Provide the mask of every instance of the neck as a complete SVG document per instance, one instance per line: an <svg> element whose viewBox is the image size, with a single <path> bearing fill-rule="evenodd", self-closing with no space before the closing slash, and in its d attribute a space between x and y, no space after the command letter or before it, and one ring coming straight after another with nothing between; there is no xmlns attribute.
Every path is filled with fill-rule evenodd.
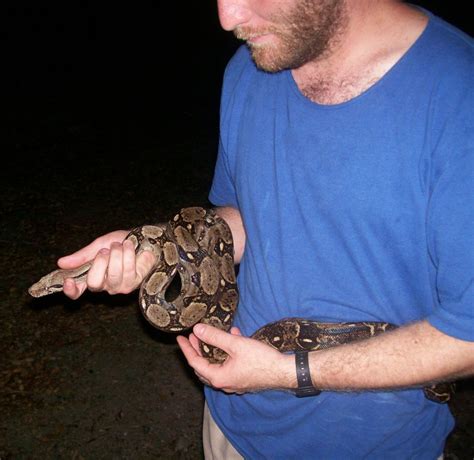
<svg viewBox="0 0 474 460"><path fill-rule="evenodd" d="M334 104L344 102L362 93L385 75L418 38L426 27L427 19L423 13L402 3L390 0L369 1L356 0L348 2L348 10L347 19L329 45L326 53L296 69L292 69L293 77L303 94L315 102L323 104Z"/></svg>

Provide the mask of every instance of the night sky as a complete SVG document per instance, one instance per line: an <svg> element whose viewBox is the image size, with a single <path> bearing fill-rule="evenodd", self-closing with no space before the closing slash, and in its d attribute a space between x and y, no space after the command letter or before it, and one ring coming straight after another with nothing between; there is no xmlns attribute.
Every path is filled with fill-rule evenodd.
<svg viewBox="0 0 474 460"><path fill-rule="evenodd" d="M153 1L118 3L108 6L101 2L83 0L63 2L58 6L48 2L31 2L32 7L22 2L3 2L2 51L3 73L8 79L2 91L11 105L28 107L35 100L60 96L65 103L80 104L87 100L93 110L94 100L98 107L109 107L114 112L133 114L143 112L160 115L171 120L171 124L178 122L183 112L199 113L199 117L216 119L222 73L226 62L239 44L230 33L221 30L218 21L216 4L212 1L169 2ZM450 2L449 9L443 1L421 1L420 3L472 34L472 22L465 6L458 2Z"/></svg>
<svg viewBox="0 0 474 460"><path fill-rule="evenodd" d="M89 104L90 111L109 111L115 117L154 117L155 121L170 126L181 123L186 114L198 114L201 121L216 120L222 74L226 62L239 44L231 35L221 30L214 2L143 2L113 5L109 7L90 1L63 2L61 6L40 6L22 7L15 3L2 15L6 23L1 33L6 54L2 54L7 83L2 89L9 105L16 113L22 105L26 110L52 98L69 106L71 110L87 111L83 104Z"/></svg>

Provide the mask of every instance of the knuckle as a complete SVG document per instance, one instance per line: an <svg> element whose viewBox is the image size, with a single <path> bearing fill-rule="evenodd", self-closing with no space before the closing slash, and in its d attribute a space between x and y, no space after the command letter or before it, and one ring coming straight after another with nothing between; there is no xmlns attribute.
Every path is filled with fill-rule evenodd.
<svg viewBox="0 0 474 460"><path fill-rule="evenodd" d="M122 293L122 291L120 283L116 283L116 284L108 282L107 282L104 288L104 290L108 293L112 295L120 293Z"/></svg>
<svg viewBox="0 0 474 460"><path fill-rule="evenodd" d="M122 278L120 273L116 272L109 272L107 275L107 283L112 286L116 286L120 283L121 279Z"/></svg>
<svg viewBox="0 0 474 460"><path fill-rule="evenodd" d="M216 338L216 332L211 329L205 329L202 335L204 340L207 341L211 342L215 342Z"/></svg>
<svg viewBox="0 0 474 460"><path fill-rule="evenodd" d="M139 274L131 267L129 267L125 266L124 268L123 275L123 280L129 284L133 284L136 280L137 276L139 276Z"/></svg>
<svg viewBox="0 0 474 460"><path fill-rule="evenodd" d="M210 382L213 387L219 389L224 389L225 386L226 388L226 385L222 378L218 377L215 377L210 379Z"/></svg>
<svg viewBox="0 0 474 460"><path fill-rule="evenodd" d="M136 272L132 271L127 271L123 273L122 284L123 289L131 291L133 290L140 285L141 279L141 277Z"/></svg>
<svg viewBox="0 0 474 460"><path fill-rule="evenodd" d="M135 246L134 242L129 239L125 239L122 244L125 248L135 250Z"/></svg>
<svg viewBox="0 0 474 460"><path fill-rule="evenodd" d="M103 290L103 282L104 281L93 278L89 278L91 279L87 279L87 286L89 290L95 292Z"/></svg>
<svg viewBox="0 0 474 460"><path fill-rule="evenodd" d="M129 286L124 286L120 291L120 293L125 294L131 294L129 293L133 292L134 288Z"/></svg>
<svg viewBox="0 0 474 460"><path fill-rule="evenodd" d="M108 279L104 287L105 290L110 294L117 294L120 290L120 282L117 282L113 280Z"/></svg>
<svg viewBox="0 0 474 460"><path fill-rule="evenodd" d="M103 249L99 250L95 257L96 261L97 259L101 260L108 259L109 255L109 250L107 249Z"/></svg>

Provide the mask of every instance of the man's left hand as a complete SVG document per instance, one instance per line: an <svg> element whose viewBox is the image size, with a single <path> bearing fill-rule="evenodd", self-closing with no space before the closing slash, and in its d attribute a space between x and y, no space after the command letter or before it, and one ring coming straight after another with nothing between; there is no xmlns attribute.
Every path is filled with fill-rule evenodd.
<svg viewBox="0 0 474 460"><path fill-rule="evenodd" d="M287 389L296 387L296 376L293 357L279 352L271 347L259 341L242 336L237 328L232 328L229 334L209 325L197 324L193 329L193 333L187 338L180 336L176 339L188 362L203 383L228 393L237 393L254 392L269 389ZM199 341L220 348L229 355L223 364L212 364L200 354Z"/></svg>

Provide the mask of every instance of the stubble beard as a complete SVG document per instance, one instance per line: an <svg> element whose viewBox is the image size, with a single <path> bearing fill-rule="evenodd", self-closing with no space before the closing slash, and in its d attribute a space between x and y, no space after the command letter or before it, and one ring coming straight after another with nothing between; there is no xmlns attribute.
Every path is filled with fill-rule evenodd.
<svg viewBox="0 0 474 460"><path fill-rule="evenodd" d="M235 28L234 33L238 39L247 40L252 37L272 33L274 41L268 43L258 44L246 43L249 47L254 61L258 68L268 72L276 72L286 69L297 69L308 62L317 60L327 55L337 43L346 23L346 15L345 0L303 0L288 12L280 12L271 17L272 26L264 29L256 29L246 26Z"/></svg>

